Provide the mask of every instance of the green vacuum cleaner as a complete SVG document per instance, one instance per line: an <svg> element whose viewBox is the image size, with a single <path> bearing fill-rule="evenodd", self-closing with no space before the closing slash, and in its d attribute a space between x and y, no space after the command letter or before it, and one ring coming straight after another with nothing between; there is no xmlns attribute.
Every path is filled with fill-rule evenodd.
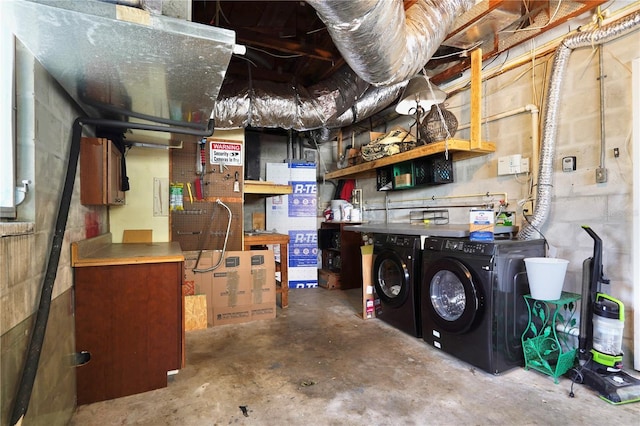
<svg viewBox="0 0 640 426"><path fill-rule="evenodd" d="M602 263L602 239L588 226L581 226L594 240L594 248L593 257L586 259L583 264L582 295L582 306L580 318L580 330L578 356L578 366L570 370L570 375L575 382L585 384L598 392L600 398L613 404L622 404L640 401L640 380L623 371L622 339L624 324L624 306L622 302L600 291L602 284L609 284L609 280L604 277Z"/></svg>

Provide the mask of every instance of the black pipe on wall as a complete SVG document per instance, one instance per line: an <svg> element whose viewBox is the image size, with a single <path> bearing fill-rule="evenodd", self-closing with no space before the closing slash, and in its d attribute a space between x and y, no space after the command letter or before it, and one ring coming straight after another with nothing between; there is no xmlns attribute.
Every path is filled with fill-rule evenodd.
<svg viewBox="0 0 640 426"><path fill-rule="evenodd" d="M56 277L64 237L77 169L83 125L92 125L106 128L123 130L131 129L167 132L207 137L212 135L214 130L214 121L210 120L206 130L187 129L183 128L94 118L79 117L73 122L68 164L57 216L53 238L50 250L46 272L43 280L38 309L27 351L26 359L10 418L10 422L12 426L22 421L27 411L37 372L48 320L53 289Z"/></svg>

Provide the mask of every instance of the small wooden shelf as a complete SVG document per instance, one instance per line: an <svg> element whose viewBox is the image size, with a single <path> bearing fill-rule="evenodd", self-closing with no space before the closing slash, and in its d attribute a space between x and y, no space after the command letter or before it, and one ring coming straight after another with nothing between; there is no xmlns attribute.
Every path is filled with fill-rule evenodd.
<svg viewBox="0 0 640 426"><path fill-rule="evenodd" d="M448 151L455 161L483 155L495 152L495 144L491 142L480 142L477 147L472 147L471 141L456 139L450 139L447 141L442 141L420 146L405 152L344 168L325 174L325 178L329 179L342 178L358 178L375 177L376 169L382 167Z"/></svg>
<svg viewBox="0 0 640 426"><path fill-rule="evenodd" d="M244 193L247 194L273 195L290 194L292 193L292 186L290 185L275 184L274 182L258 181L252 181L248 180L244 182Z"/></svg>

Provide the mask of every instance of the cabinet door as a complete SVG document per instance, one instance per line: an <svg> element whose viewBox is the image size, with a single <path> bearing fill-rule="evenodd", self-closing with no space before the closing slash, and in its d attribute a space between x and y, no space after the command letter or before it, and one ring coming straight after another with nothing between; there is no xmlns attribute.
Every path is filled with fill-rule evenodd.
<svg viewBox="0 0 640 426"><path fill-rule="evenodd" d="M121 161L122 155L113 142L109 140L100 138L82 138L80 152L80 169L81 203L85 205L99 205L124 204L124 193L121 189L121 182L122 172Z"/></svg>
<svg viewBox="0 0 640 426"><path fill-rule="evenodd" d="M103 176L106 176L107 162L107 156L105 140L97 138L82 138L80 150L80 171L81 203L84 205L101 205L106 203L106 199L104 189L104 181Z"/></svg>
<svg viewBox="0 0 640 426"><path fill-rule="evenodd" d="M360 232L348 231L344 230L343 225L341 226L340 241L341 246L340 249L342 261L341 285L343 289L348 288L358 288L362 286L362 256L360 248L362 244L362 236Z"/></svg>
<svg viewBox="0 0 640 426"><path fill-rule="evenodd" d="M107 148L107 175L105 180L106 186L106 203L112 205L120 205L124 204L125 195L121 189L122 187L122 155L113 142L108 141Z"/></svg>
<svg viewBox="0 0 640 426"><path fill-rule="evenodd" d="M167 371L179 369L182 363L182 262L142 264L75 268L76 315L76 351L89 351L91 359L88 363L77 368L77 400L79 405L143 392L167 386Z"/></svg>

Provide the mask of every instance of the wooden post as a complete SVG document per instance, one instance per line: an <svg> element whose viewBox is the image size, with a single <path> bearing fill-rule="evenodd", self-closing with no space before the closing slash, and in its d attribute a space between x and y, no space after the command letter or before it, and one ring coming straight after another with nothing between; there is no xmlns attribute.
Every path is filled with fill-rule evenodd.
<svg viewBox="0 0 640 426"><path fill-rule="evenodd" d="M482 82L481 74L482 60L482 49L478 48L471 52L471 83L470 94L471 98L470 107L470 150L479 149L481 146L481 118Z"/></svg>

